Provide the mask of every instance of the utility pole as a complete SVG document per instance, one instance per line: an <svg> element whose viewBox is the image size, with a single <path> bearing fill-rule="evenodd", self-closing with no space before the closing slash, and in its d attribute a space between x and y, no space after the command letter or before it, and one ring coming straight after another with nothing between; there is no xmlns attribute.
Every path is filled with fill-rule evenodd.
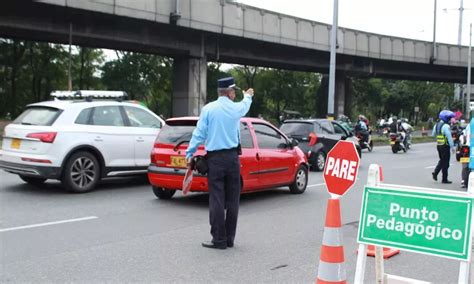
<svg viewBox="0 0 474 284"><path fill-rule="evenodd" d="M467 116L467 120L471 119L470 118L470 106L471 86L471 82L472 54L472 22L470 25L470 36L469 41L468 56L467 85L466 103L466 107L467 111L466 110Z"/></svg>
<svg viewBox="0 0 474 284"><path fill-rule="evenodd" d="M72 23L70 23L69 36L69 58L68 75L68 90L71 91L72 89L72 83L71 66L71 60L72 62L71 54L72 36Z"/></svg>
<svg viewBox="0 0 474 284"><path fill-rule="evenodd" d="M462 43L462 31L463 13L464 9L463 4L463 0L460 0L459 16L458 33L458 47L462 48L461 47ZM455 96L457 99L461 99L462 105L462 110L466 110L470 109L464 105L465 99L463 96L463 89L462 84L455 84ZM466 111L466 116L469 116L468 111Z"/></svg>
<svg viewBox="0 0 474 284"><path fill-rule="evenodd" d="M336 54L337 35L338 13L338 0L334 0L333 15L333 22L331 32L330 61L329 76L329 80L328 105L327 114L328 118L334 117L335 111L334 112L335 90Z"/></svg>

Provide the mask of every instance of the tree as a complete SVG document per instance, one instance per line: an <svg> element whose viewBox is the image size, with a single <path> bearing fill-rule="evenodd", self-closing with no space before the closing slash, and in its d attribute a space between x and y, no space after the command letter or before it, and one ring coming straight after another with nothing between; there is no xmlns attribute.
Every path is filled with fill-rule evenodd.
<svg viewBox="0 0 474 284"><path fill-rule="evenodd" d="M173 73L172 70L172 59L155 55L135 53L133 52L118 52L119 58L115 60L107 62L101 67L102 75L102 83L107 89L120 90L126 91L131 99L142 101L154 112L166 116L171 115L171 101Z"/></svg>

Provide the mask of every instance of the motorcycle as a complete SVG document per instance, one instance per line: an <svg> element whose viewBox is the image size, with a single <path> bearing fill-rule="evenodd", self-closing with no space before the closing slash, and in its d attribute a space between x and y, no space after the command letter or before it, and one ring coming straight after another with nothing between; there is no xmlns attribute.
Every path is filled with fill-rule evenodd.
<svg viewBox="0 0 474 284"><path fill-rule="evenodd" d="M461 134L459 143L460 145L459 156L459 160L457 160L461 162L462 168L461 176L462 178L462 186L463 188L467 188L468 183L468 179L470 171L469 165L470 153L470 148L466 143L465 139L466 139L464 135L462 135ZM457 159L458 157L458 152L457 154Z"/></svg>
<svg viewBox="0 0 474 284"><path fill-rule="evenodd" d="M406 140L403 136L402 133L390 133L389 138L390 136L390 143L392 151L395 155L399 151L407 152L409 146L407 144Z"/></svg>
<svg viewBox="0 0 474 284"><path fill-rule="evenodd" d="M457 127L451 127L452 138L455 146L456 148L456 160L459 161L460 161L461 154L461 150L462 144L463 144L461 140L463 136L463 128Z"/></svg>
<svg viewBox="0 0 474 284"><path fill-rule="evenodd" d="M373 143L372 138L371 136L372 132L370 129L368 132L368 136L367 140L369 141L365 142L362 135L360 132L356 132L356 136L359 142L359 145L361 149L368 149L369 152L371 152L373 148Z"/></svg>
<svg viewBox="0 0 474 284"><path fill-rule="evenodd" d="M379 125L376 132L377 133L379 137L385 136L388 137L390 130L390 125L387 123L382 124L384 125Z"/></svg>

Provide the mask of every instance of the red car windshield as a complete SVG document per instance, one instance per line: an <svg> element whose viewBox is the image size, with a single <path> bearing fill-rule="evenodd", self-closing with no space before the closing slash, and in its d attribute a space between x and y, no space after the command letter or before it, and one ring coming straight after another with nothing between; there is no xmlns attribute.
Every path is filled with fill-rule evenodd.
<svg viewBox="0 0 474 284"><path fill-rule="evenodd" d="M193 120L176 120L174 121L167 121L165 126L163 127L158 136L156 142L164 144L175 144L181 141L188 141L191 139L193 130L195 129L197 121Z"/></svg>

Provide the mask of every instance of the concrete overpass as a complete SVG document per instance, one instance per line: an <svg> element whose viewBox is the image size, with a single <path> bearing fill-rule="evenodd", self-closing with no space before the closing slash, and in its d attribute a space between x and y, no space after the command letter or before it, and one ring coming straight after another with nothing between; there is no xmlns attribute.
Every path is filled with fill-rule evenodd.
<svg viewBox="0 0 474 284"><path fill-rule="evenodd" d="M215 61L314 72L328 73L330 25L281 14L223 0L21 0L0 2L0 36L68 44L71 25L73 44L94 47L129 50L170 56L174 58L175 77L173 99L173 115L197 114L205 101L206 91L206 61ZM465 82L467 74L467 48L444 44L437 44L437 52L433 53L433 43L368 33L349 29L339 28L338 33L337 76L336 87L336 113L343 113L351 97L344 92L348 84L347 77L351 76L453 82Z"/></svg>

